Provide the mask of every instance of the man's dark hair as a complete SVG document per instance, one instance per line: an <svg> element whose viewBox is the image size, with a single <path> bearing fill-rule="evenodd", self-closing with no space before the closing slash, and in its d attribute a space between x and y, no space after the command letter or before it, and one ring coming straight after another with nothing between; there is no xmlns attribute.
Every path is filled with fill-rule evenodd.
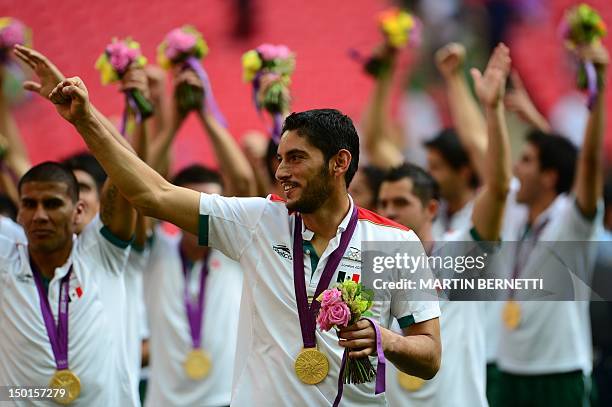
<svg viewBox="0 0 612 407"><path fill-rule="evenodd" d="M452 168L457 171L465 167L471 168L472 176L469 181L469 185L473 188L478 187L479 183L478 177L471 163L467 152L461 143L459 138L455 130L451 128L446 128L440 132L432 139L424 143L425 147L429 149L433 149L437 151L449 165Z"/></svg>
<svg viewBox="0 0 612 407"><path fill-rule="evenodd" d="M426 171L419 166L409 163L404 163L398 167L392 168L385 176L384 182L395 182L407 178L411 180L413 193L419 198L423 205L427 205L431 199L440 200L438 185L434 178Z"/></svg>
<svg viewBox="0 0 612 407"><path fill-rule="evenodd" d="M533 130L527 136L527 141L536 147L538 153L538 157L540 170L552 170L556 172L558 177L555 187L557 194L568 192L571 190L574 180L578 150L568 139L557 134L551 134L543 132L539 130Z"/></svg>
<svg viewBox="0 0 612 407"><path fill-rule="evenodd" d="M17 216L17 208L14 203L10 198L10 197L4 194L0 194L0 214L9 218L15 221Z"/></svg>
<svg viewBox="0 0 612 407"><path fill-rule="evenodd" d="M19 193L21 194L22 186L29 182L52 182L63 183L67 185L67 193L74 204L78 201L79 193L79 187L78 182L72 171L64 166L63 164L56 162L48 161L34 166L21 177L18 186Z"/></svg>
<svg viewBox="0 0 612 407"><path fill-rule="evenodd" d="M275 172L277 167L278 161L278 156L277 152L278 148L278 144L271 138L268 143L265 157L265 161L267 172L273 182L275 179Z"/></svg>
<svg viewBox="0 0 612 407"><path fill-rule="evenodd" d="M385 179L386 171L380 168L370 165L361 167L361 170L365 176L366 181L369 188L372 192L375 201L377 201L379 191L382 183Z"/></svg>
<svg viewBox="0 0 612 407"><path fill-rule="evenodd" d="M184 168L175 175L172 181L173 184L179 186L184 186L188 184L213 183L220 184L223 188L223 182L220 173L216 171L198 164L193 164Z"/></svg>
<svg viewBox="0 0 612 407"><path fill-rule="evenodd" d="M61 162L71 171L80 170L90 175L96 184L99 195L107 178L106 173L94 156L86 152L81 152L68 157Z"/></svg>
<svg viewBox="0 0 612 407"><path fill-rule="evenodd" d="M326 163L342 149L348 150L352 157L351 161L345 176L345 181L347 188L354 177L359 161L359 138L351 119L339 111L334 109L316 109L297 113L293 113L287 117L284 123L281 134L286 132L295 130L298 135L306 137L309 143L322 151Z"/></svg>

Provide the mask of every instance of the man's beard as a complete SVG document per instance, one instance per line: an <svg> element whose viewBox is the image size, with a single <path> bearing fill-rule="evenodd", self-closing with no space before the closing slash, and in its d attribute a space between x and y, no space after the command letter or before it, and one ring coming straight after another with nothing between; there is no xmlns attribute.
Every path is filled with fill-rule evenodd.
<svg viewBox="0 0 612 407"><path fill-rule="evenodd" d="M301 213L313 213L322 206L325 201L331 194L332 188L331 177L328 173L327 165L324 164L319 174L307 182L307 186L304 188L301 197L296 202L287 204L287 209L293 211L297 211Z"/></svg>

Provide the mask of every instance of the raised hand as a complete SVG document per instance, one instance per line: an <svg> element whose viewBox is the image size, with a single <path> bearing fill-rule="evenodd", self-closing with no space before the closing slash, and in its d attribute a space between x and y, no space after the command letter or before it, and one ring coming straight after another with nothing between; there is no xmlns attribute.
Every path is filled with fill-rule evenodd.
<svg viewBox="0 0 612 407"><path fill-rule="evenodd" d="M203 84L197 74L191 69L183 69L177 72L176 72L174 81L175 83L175 103L178 113L178 118L183 118L192 110L201 111L204 103L204 93Z"/></svg>
<svg viewBox="0 0 612 407"><path fill-rule="evenodd" d="M475 68L471 68L470 72L474 80L476 93L479 99L484 106L488 108L495 108L499 106L504 97L506 80L510 70L511 64L509 49L501 42L495 49L487 65L484 74Z"/></svg>
<svg viewBox="0 0 612 407"><path fill-rule="evenodd" d="M149 98L150 94L148 83L148 78L146 73L143 68L130 68L121 79L120 89L121 91L132 90L136 90L140 91L145 98Z"/></svg>
<svg viewBox="0 0 612 407"><path fill-rule="evenodd" d="M449 43L438 50L435 55L435 59L436 65L442 76L447 79L461 72L464 64L466 51L464 45L457 43Z"/></svg>
<svg viewBox="0 0 612 407"><path fill-rule="evenodd" d="M266 73L261 76L260 81L260 87L256 95L256 97L258 104L271 113L280 113L287 116L289 113L291 98L289 90L285 83L288 80L275 73Z"/></svg>
<svg viewBox="0 0 612 407"><path fill-rule="evenodd" d="M16 45L14 51L15 56L25 63L35 72L41 82L39 83L32 81L25 81L23 85L24 89L38 93L45 98L49 98L50 93L59 83L65 79L64 75L61 72L49 59L39 52L33 49L20 45Z"/></svg>
<svg viewBox="0 0 612 407"><path fill-rule="evenodd" d="M517 71L512 71L511 75L512 83L512 88L507 93L504 99L505 107L510 111L518 115L521 120L543 131L547 132L551 130L547 120L542 116L533 103Z"/></svg>
<svg viewBox="0 0 612 407"><path fill-rule="evenodd" d="M62 81L50 92L49 98L55 105L58 112L64 119L76 125L79 121L83 121L92 116L92 107L90 103L87 89L82 80L78 77L73 77Z"/></svg>
<svg viewBox="0 0 612 407"><path fill-rule="evenodd" d="M600 73L604 72L609 64L610 58L608 50L599 42L587 45L579 46L571 51L580 59L584 61L588 61L593 62L596 68Z"/></svg>

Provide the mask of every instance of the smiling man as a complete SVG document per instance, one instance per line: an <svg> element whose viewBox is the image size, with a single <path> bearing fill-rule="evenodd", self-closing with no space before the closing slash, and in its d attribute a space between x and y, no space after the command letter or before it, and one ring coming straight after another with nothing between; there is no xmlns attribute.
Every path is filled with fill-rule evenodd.
<svg viewBox="0 0 612 407"><path fill-rule="evenodd" d="M338 374L344 346L352 349L351 357L362 357L376 352L376 332L367 320L361 321L340 333L340 344L335 333L316 331L307 299L328 288L346 265L367 274L356 260L342 261L350 247L360 248L365 240L419 241L414 233L401 226L355 206L346 190L358 165L359 144L357 134L350 119L336 110L313 110L290 115L286 120L278 151L280 162L276 175L283 185L287 199L286 204L279 198L226 198L173 186L117 142L95 116L86 88L78 77L61 82L50 95L60 115L75 125L93 153L126 198L147 215L170 221L186 231L199 234L200 243L215 248L243 264L245 271L238 349L232 403L236 405L327 405L332 403L337 391ZM390 295L386 300L374 303L373 317L380 325L382 347L388 360L407 373L425 378L434 377L441 357L437 302L416 302ZM342 405L386 405L384 395L374 396L374 383L360 386L346 386ZM328 371L316 380L296 374L296 361L307 353L328 361ZM403 336L387 329L393 317L403 321ZM286 257L279 255L275 248L293 248Z"/></svg>

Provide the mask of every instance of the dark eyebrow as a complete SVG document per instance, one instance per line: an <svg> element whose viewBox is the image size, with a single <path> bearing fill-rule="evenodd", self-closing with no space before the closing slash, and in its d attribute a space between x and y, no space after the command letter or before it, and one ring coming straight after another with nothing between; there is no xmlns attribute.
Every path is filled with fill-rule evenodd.
<svg viewBox="0 0 612 407"><path fill-rule="evenodd" d="M46 204L63 204L64 202L62 199L54 197L50 197L52 198L47 198L43 200L43 203Z"/></svg>
<svg viewBox="0 0 612 407"><path fill-rule="evenodd" d="M308 153L306 150L298 149L292 149L285 153L286 157L287 156L299 154L303 154L308 155Z"/></svg>

